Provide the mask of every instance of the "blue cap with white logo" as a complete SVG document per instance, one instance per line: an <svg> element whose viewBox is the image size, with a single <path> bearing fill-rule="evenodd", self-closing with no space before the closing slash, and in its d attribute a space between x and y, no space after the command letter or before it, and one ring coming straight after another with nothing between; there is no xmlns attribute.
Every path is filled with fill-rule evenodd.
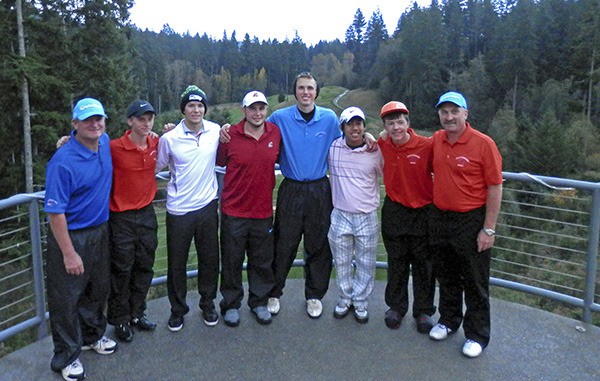
<svg viewBox="0 0 600 381"><path fill-rule="evenodd" d="M440 97L436 105L436 108L440 108L439 107L442 103L449 102L454 104L465 109L467 109L467 104L466 100L463 95L457 92L452 92L452 91L444 94Z"/></svg>
<svg viewBox="0 0 600 381"><path fill-rule="evenodd" d="M80 120L82 121L92 116L98 115L107 118L107 116L101 103L97 100L93 98L83 98L77 102L73 110L72 119L75 120Z"/></svg>

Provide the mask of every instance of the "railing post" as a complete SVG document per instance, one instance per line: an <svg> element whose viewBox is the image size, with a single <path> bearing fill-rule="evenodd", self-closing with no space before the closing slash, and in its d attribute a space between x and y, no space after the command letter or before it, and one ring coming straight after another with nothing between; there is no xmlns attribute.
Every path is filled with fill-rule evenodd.
<svg viewBox="0 0 600 381"><path fill-rule="evenodd" d="M593 191L588 238L587 258L584 293L583 300L583 313L582 320L587 323L591 323L592 319L592 314L591 307L594 302L596 273L598 253L599 238L600 232L600 189L594 189Z"/></svg>
<svg viewBox="0 0 600 381"><path fill-rule="evenodd" d="M38 332L38 340L47 336L46 308L43 263L42 251L41 228L39 213L38 200L35 199L29 202L29 210L30 232L32 256L32 264L34 280L36 315L39 319Z"/></svg>

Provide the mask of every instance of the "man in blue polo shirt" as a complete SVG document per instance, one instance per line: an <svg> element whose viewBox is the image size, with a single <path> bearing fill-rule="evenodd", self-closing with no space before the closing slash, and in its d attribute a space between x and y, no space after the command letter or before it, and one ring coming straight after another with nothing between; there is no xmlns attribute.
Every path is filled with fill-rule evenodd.
<svg viewBox="0 0 600 381"><path fill-rule="evenodd" d="M47 246L47 277L48 301L52 335L54 344L54 355L51 362L51 369L62 374L64 380L80 380L86 377L79 357L81 350L93 350L101 354L113 354L118 344L104 336L107 322L104 310L110 288L110 258L108 248L107 222L109 214L109 200L113 167L110 154L109 139L105 132L105 113L102 104L94 98L84 98L77 103L73 112L72 122L74 129L68 142L56 152L47 165L46 178L45 210L48 215L50 228Z"/></svg>
<svg viewBox="0 0 600 381"><path fill-rule="evenodd" d="M274 112L267 120L280 127L283 143L280 156L281 169L284 179L278 189L274 230L275 236L275 256L273 265L276 283L270 295L268 306L270 312L275 315L279 310L279 299L282 295L287 276L295 259L300 240L304 235L305 267L305 293L307 312L311 318L319 318L322 312L322 300L328 289L332 267L332 255L327 236L330 225L330 214L333 209L330 183L326 176L327 168L327 156L332 142L341 136L337 115L330 109L318 106L314 103L320 91L317 82L310 73L301 73L295 79L293 87L297 104Z"/></svg>

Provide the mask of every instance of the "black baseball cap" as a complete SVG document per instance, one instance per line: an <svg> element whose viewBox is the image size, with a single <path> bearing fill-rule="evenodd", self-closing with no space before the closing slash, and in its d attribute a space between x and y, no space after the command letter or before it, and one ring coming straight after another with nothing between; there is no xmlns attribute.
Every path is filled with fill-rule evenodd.
<svg viewBox="0 0 600 381"><path fill-rule="evenodd" d="M127 112L127 118L134 116L139 117L146 113L150 112L156 115L156 113L152 105L148 101L142 100L135 100L128 105Z"/></svg>

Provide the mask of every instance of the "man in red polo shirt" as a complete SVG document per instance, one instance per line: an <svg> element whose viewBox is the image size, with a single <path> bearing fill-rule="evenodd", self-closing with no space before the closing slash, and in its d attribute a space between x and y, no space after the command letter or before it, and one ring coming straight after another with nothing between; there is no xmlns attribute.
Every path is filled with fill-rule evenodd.
<svg viewBox="0 0 600 381"><path fill-rule="evenodd" d="M153 268L157 243L157 220L152 202L157 190L154 172L159 138L156 134L151 134L156 113L148 101L136 100L129 105L127 111L127 123L131 128L121 137L110 142L110 148L114 169L110 205L109 229L111 260L111 290L108 302L108 323L115 325L115 333L118 339L129 343L133 337L132 325L140 330L155 330L156 324L145 317L146 297L154 275Z"/></svg>
<svg viewBox="0 0 600 381"><path fill-rule="evenodd" d="M489 282L491 251L494 241L496 222L500 209L502 194L502 159L494 141L488 136L472 128L467 121L468 112L466 99L458 92L447 92L440 97L436 106L443 129L433 134L433 169L434 177L433 200L435 206L430 226L430 239L434 249L434 271L439 283L440 293L439 305L440 317L438 323L430 332L430 337L435 340L445 340L448 335L457 331L462 323L466 339L462 349L463 354L468 357L478 357L490 341L490 321ZM463 293L466 310L463 316Z"/></svg>
<svg viewBox="0 0 600 381"><path fill-rule="evenodd" d="M385 291L385 301L389 308L385 315L385 325L393 330L399 328L409 306L408 284L411 273L413 294L412 315L416 322L418 333L429 333L433 325L432 315L437 311L434 305L435 287L435 280L432 273L432 263L431 252L428 241L428 221L433 198L432 159L432 139L418 135L410 126L409 111L403 103L396 101L390 101L383 106L380 113L385 131L378 141L384 158L384 168L383 173L386 195L381 212L381 229L383 241L388 255L387 285Z"/></svg>
<svg viewBox="0 0 600 381"><path fill-rule="evenodd" d="M266 121L268 105L265 95L258 91L251 91L244 98L242 104L243 120L229 129L230 141L219 145L217 153L217 165L227 167L224 179L221 201L221 283L220 290L223 297L220 303L221 311L226 325L234 327L240 323L239 309L244 295L242 280L242 266L246 253L248 258L247 270L249 289L248 305L259 324L269 324L273 318L267 307L269 294L275 283L272 265L274 255L273 226L273 207L272 196L275 183L274 167L280 151L281 133L275 124Z"/></svg>

